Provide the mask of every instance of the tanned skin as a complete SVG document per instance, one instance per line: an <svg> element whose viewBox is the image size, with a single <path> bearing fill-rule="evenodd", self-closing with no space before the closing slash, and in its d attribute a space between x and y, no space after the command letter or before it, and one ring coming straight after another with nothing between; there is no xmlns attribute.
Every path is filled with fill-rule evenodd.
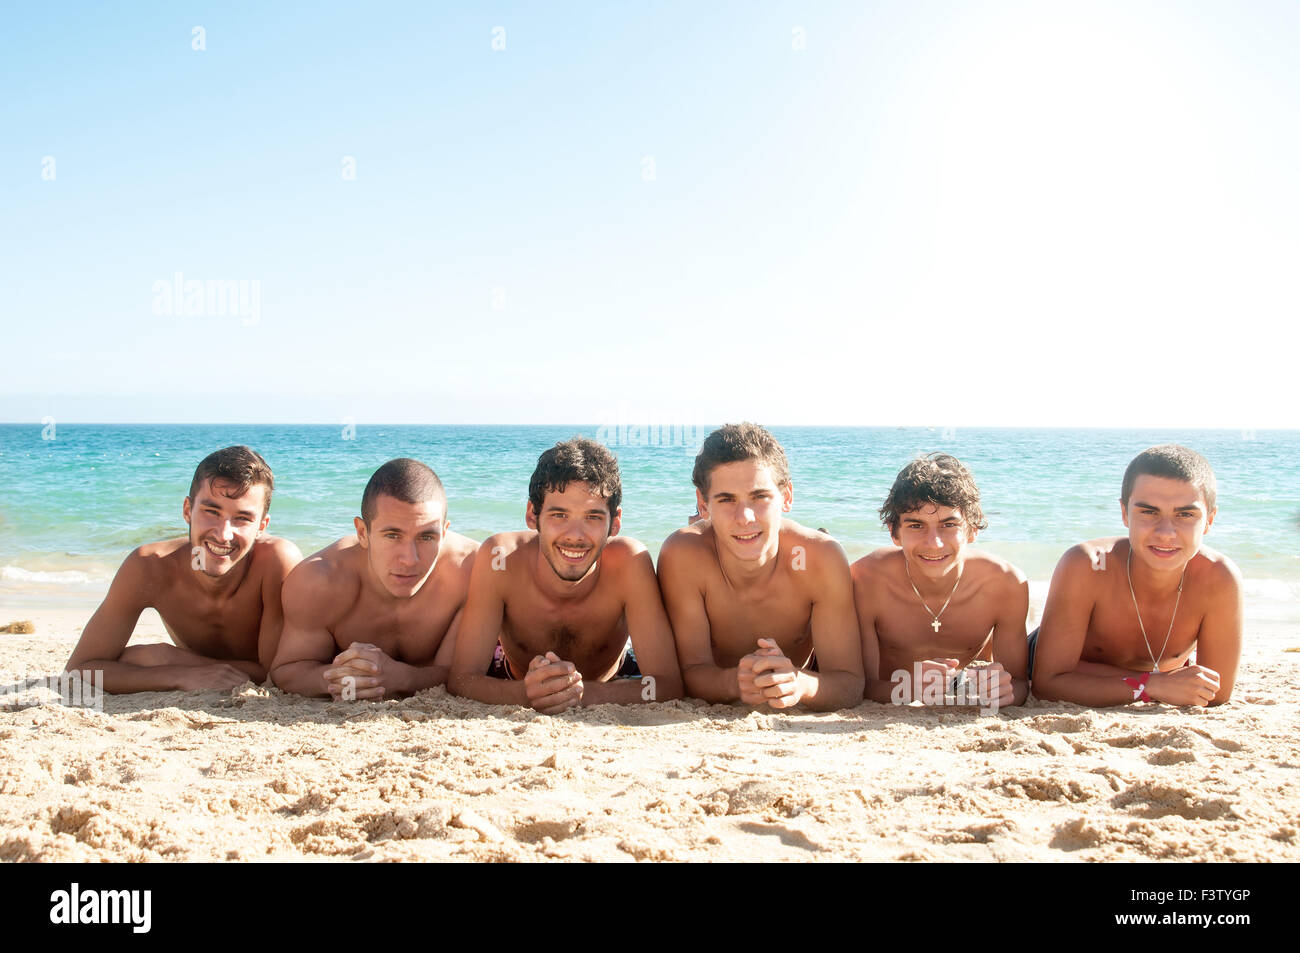
<svg viewBox="0 0 1300 953"><path fill-rule="evenodd" d="M857 706L863 698L863 663L847 558L834 540L782 516L792 507L793 486L778 487L770 467L753 459L719 465L710 472L708 494L697 492L698 512L706 518L670 535L659 552L659 578L675 637L687 694L710 702L747 704L780 709L801 705L818 711ZM806 668L815 649L819 672Z"/></svg>
<svg viewBox="0 0 1300 953"><path fill-rule="evenodd" d="M611 517L607 501L585 482L574 481L562 491L547 491L539 514L529 502L525 517L530 530L495 534L482 544L474 567L470 594L448 684L451 693L493 704L528 706L544 714L558 714L574 706L670 700L682 696L682 685L670 629L647 548L635 540L616 536L621 524L621 508ZM486 676L498 639L512 670L523 677L518 681ZM615 679L629 636L643 679Z"/></svg>
<svg viewBox="0 0 1300 953"><path fill-rule="evenodd" d="M220 478L204 480L193 499L185 497L181 510L190 530L189 536L143 545L129 555L118 570L105 599L85 627L65 669L103 671L103 689L111 693L182 690L189 691L228 690L248 681L264 682L279 641L282 627L281 590L284 580L302 556L295 545L284 539L265 535L267 487L255 484L237 498L227 495L233 488ZM140 615L147 608L156 609L175 644L127 645Z"/></svg>
<svg viewBox="0 0 1300 953"><path fill-rule="evenodd" d="M303 561L287 580L284 591L285 630L270 676L286 692L345 700L363 700L407 695L445 683L478 543L449 530L445 499L408 503L380 493L369 525L360 517L354 519L355 532Z"/></svg>
<svg viewBox="0 0 1300 953"><path fill-rule="evenodd" d="M1094 706L1120 705L1134 702L1134 689L1121 679L1152 672L1153 655L1159 659L1159 671L1151 675L1144 689L1150 699L1174 705L1218 705L1228 700L1234 687L1242 641L1243 602L1240 573L1231 560L1201 543L1216 514L1208 510L1204 495L1190 482L1144 474L1136 478L1130 498L1120 508L1129 536L1095 540L1073 546L1060 560L1053 576L1040 627L1032 686L1036 697ZM1135 595L1150 647L1144 642L1132 599ZM1132 594L1126 569L1131 554ZM1181 596L1176 591L1186 569Z"/></svg>
<svg viewBox="0 0 1300 953"><path fill-rule="evenodd" d="M866 697L879 702L892 702L896 688L905 682L911 689L904 697L922 699L922 685L914 684L914 663L920 662L922 681L931 670L939 670L946 685L956 673L977 659L994 660L980 672L984 681L975 704L1004 706L1023 703L1028 693L1026 617L1028 610L1028 583L1022 573L1008 562L970 548L977 534L959 508L931 504L900 516L898 533L892 535L896 548L877 549L852 565L855 598L867 674ZM941 611L938 631L933 628L934 617L922 606L922 598L933 612Z"/></svg>

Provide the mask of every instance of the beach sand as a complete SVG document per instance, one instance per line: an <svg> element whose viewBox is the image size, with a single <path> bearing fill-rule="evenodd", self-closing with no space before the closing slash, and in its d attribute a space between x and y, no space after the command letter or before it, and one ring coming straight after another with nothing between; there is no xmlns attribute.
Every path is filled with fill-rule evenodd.
<svg viewBox="0 0 1300 953"><path fill-rule="evenodd" d="M1242 668L1232 703L1209 711L1152 705L1106 710L1035 701L996 715L866 704L840 714L770 713L684 701L624 707L603 706L552 717L455 699L440 687L401 701L345 704L291 697L250 683L230 693L105 696L103 712L48 703L0 707L0 859L9 861L408 860L902 860L907 861L1300 860L1300 737L1297 732L1300 626L1257 619L1249 622ZM17 672L32 677L60 672L88 610L0 607L0 624L31 618L35 634L0 634L0 673L11 687ZM152 611L142 621L132 642L166 640Z"/></svg>

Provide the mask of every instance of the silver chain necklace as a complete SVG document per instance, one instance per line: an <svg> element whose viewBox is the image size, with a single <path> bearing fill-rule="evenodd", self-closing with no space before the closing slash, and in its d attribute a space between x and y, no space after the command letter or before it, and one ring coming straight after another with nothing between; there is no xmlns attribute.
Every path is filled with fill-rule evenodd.
<svg viewBox="0 0 1300 953"><path fill-rule="evenodd" d="M1153 665L1151 673L1155 674L1159 672L1159 663L1163 658L1173 626L1184 582L1186 569L1185 564L1179 583L1173 612L1159 658L1156 657L1151 648L1139 610L1131 579L1131 566L1132 548L1130 544L1126 565L1126 571L1130 592L1138 619L1141 632Z"/></svg>
<svg viewBox="0 0 1300 953"><path fill-rule="evenodd" d="M927 612L933 617L932 628L937 634L941 626L940 617L950 602L961 580L962 571L960 568L958 577L947 599L937 614L931 611L919 592L911 576L909 563L905 555L905 569L914 592Z"/></svg>

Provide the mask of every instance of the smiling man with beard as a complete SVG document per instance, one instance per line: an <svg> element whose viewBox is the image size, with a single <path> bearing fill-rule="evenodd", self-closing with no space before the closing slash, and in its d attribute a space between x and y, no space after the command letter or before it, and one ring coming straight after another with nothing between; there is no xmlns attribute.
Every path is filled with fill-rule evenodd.
<svg viewBox="0 0 1300 953"><path fill-rule="evenodd" d="M274 683L284 691L351 701L407 695L445 682L477 543L449 530L446 493L436 473L422 462L406 457L387 462L372 475L363 493L360 517L354 518L355 532L303 561L284 584L285 629L271 672Z"/></svg>
<svg viewBox="0 0 1300 953"><path fill-rule="evenodd" d="M526 516L528 530L496 534L481 544L473 571L468 603L448 682L451 693L489 703L529 706L544 714L558 714L573 706L667 700L681 697L681 677L652 562L646 547L634 539L617 536L621 522L621 484L617 460L605 446L583 438L573 438L542 453L531 479Z"/></svg>
<svg viewBox="0 0 1300 953"><path fill-rule="evenodd" d="M259 454L244 445L214 451L199 464L181 508L189 536L143 545L130 554L119 569L101 606L86 624L66 670L102 670L104 690L113 693L183 690L226 690L248 681L265 681L282 629L281 590L285 578L302 557L296 546L287 540L265 535L274 483L270 468ZM155 608L175 644L127 645L142 610Z"/></svg>
<svg viewBox="0 0 1300 953"><path fill-rule="evenodd" d="M792 507L793 488L784 451L770 432L750 422L714 430L704 441L693 470L700 520L672 535L662 546L659 564L660 581L676 640L687 694L711 702L736 702L781 709L801 704L816 711L855 707L863 699L864 671L848 563L842 548L829 535L806 528L782 515Z"/></svg>
<svg viewBox="0 0 1300 953"><path fill-rule="evenodd" d="M1153 701L1176 705L1218 705L1231 698L1242 645L1243 598L1240 572L1230 559L1202 543L1216 516L1216 480L1208 461L1200 454L1179 445L1161 445L1142 452L1129 464L1121 484L1121 514L1129 536L1094 540L1073 546L1060 560L1052 578L1039 630L1029 636L1033 694L1040 698L1097 706Z"/></svg>

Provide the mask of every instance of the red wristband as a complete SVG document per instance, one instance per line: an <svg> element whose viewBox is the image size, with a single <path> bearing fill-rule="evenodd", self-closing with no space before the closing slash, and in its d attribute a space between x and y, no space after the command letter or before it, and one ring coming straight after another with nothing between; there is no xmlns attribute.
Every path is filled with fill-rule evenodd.
<svg viewBox="0 0 1300 953"><path fill-rule="evenodd" d="M1133 690L1133 701L1151 702L1151 699L1145 691L1145 686L1149 679L1152 673L1148 673L1143 674L1140 678L1124 677L1123 679Z"/></svg>

